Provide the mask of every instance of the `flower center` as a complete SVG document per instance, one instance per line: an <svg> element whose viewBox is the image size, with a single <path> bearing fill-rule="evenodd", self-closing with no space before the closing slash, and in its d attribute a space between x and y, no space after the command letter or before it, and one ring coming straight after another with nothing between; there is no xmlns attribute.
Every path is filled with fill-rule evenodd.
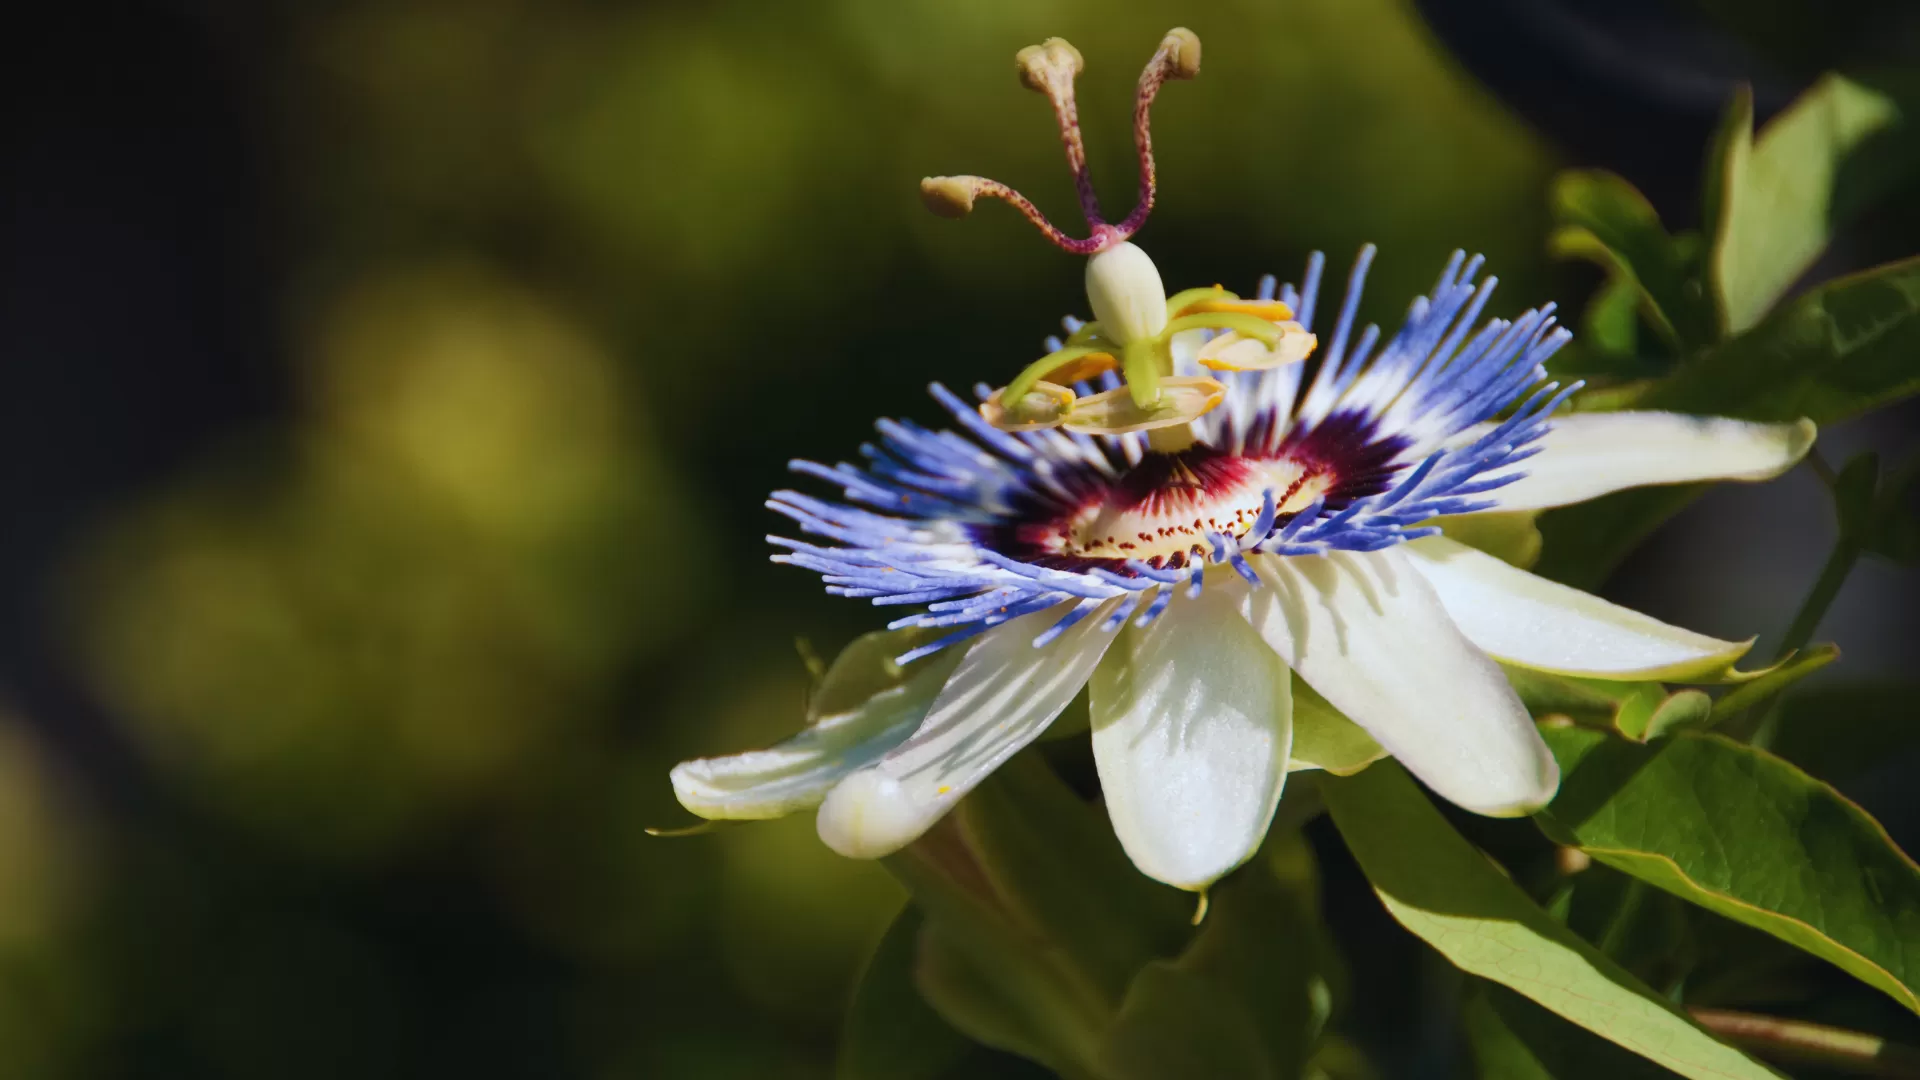
<svg viewBox="0 0 1920 1080"><path fill-rule="evenodd" d="M1366 414L1342 411L1311 427L1289 433L1272 452L1258 455L1233 454L1202 443L1174 453L1149 453L1119 476L1091 471L1063 479L1072 496L1019 507L1003 522L972 527L973 539L1005 556L1041 566L1078 571L1099 567L1128 574L1127 563L1135 560L1157 569L1178 569L1212 553L1214 535L1237 541L1256 526L1271 492L1277 528L1319 503L1325 512L1338 512L1355 501L1387 490L1403 467L1398 458L1410 442L1400 435L1381 436Z"/></svg>
<svg viewBox="0 0 1920 1080"><path fill-rule="evenodd" d="M1119 560L1138 559L1158 568L1183 564L1196 547L1210 550L1209 533L1238 538L1251 528L1262 512L1266 493L1271 490L1282 521L1326 494L1332 478L1326 468L1287 459L1264 461L1219 455L1209 450L1191 450L1180 453L1150 455L1104 498L1083 508L1058 526L1056 554L1079 559Z"/></svg>

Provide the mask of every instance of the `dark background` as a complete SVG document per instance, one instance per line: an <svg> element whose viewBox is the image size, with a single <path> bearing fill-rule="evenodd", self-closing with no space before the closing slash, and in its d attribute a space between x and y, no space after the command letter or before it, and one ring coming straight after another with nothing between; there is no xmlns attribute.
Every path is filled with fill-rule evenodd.
<svg viewBox="0 0 1920 1080"><path fill-rule="evenodd" d="M1057 33L1088 57L1081 98L1096 175L1113 206L1131 200L1127 95L1161 31L1184 22L1208 42L1204 75L1167 91L1156 114L1163 202L1140 239L1174 287L1292 273L1314 247L1340 266L1364 240L1382 245L1366 314L1390 320L1457 246L1488 253L1502 314L1555 297L1574 312L1597 279L1546 259L1546 180L1567 164L1613 167L1649 193L1672 229L1694 227L1703 147L1734 82L1751 80L1764 115L1825 69L1911 68L1920 26L1902 3L1249 0L1204 5L1086 0L659 3L510 0L211 3L39 4L0 33L0 1051L0 1075L28 1077L822 1077L856 965L903 895L879 867L832 857L802 818L668 841L643 830L686 823L665 779L674 760L768 743L800 722L800 635L826 655L878 618L765 561L763 493L784 483L787 458L849 456L876 414L935 419L924 383L1006 378L1080 299L1079 268L996 207L958 225L924 216L913 193L921 174L977 172L1013 182L1065 220L1072 197L1044 106L1011 78L1016 48ZM1712 634L1778 636L1833 540L1825 495L1804 469L1766 487L1720 490L1663 531L1608 584L1607 595ZM1362 993L1347 1026L1394 1075L1446 1072L1451 1036L1410 1018L1449 985L1389 928L1333 845L1321 845ZM1920 616L1912 574L1864 564L1821 631L1847 653L1826 678L1861 685L1912 675ZM1908 196L1838 243L1816 277L1920 250L1920 201ZM1836 428L1821 453L1910 448L1911 412ZM1916 818L1894 761L1852 789L1904 836Z"/></svg>

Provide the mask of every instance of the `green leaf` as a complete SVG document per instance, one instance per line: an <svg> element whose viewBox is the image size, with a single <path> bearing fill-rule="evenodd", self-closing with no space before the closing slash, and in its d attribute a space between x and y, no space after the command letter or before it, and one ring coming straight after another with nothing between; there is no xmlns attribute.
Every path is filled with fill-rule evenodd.
<svg viewBox="0 0 1920 1080"><path fill-rule="evenodd" d="M1496 984L1482 983L1466 1004L1464 1015L1468 1040L1481 1080L1657 1080L1674 1076L1673 1072L1573 1026L1518 994Z"/></svg>
<svg viewBox="0 0 1920 1080"><path fill-rule="evenodd" d="M929 833L885 862L925 913L916 982L924 998L949 1024L979 1042L1025 1056L1069 1075L1094 1075L1094 1056L1138 969L1153 960L1177 954L1190 935L1187 895L1143 877L1126 858L1102 812L1080 799L1056 777L1039 753L1029 749L1002 766Z"/></svg>
<svg viewBox="0 0 1920 1080"><path fill-rule="evenodd" d="M1563 715L1590 724L1618 724L1620 711L1633 703L1650 700L1648 711L1663 698L1664 689L1660 683L1648 681L1629 682L1561 675L1503 664L1502 669L1531 714L1537 719L1552 715Z"/></svg>
<svg viewBox="0 0 1920 1080"><path fill-rule="evenodd" d="M1879 824L1842 796L1779 758L1714 735L1681 732L1655 746L1642 745L1590 730L1568 728L1543 731L1562 768L1562 788L1551 806L1536 819L1556 842L1578 846L1590 856L1728 918L1753 926L1835 964L1920 1012L1920 869L1893 844Z"/></svg>
<svg viewBox="0 0 1920 1080"><path fill-rule="evenodd" d="M1863 550L1910 566L1920 562L1920 455L1916 455L1882 482L1870 518L1859 531L1858 538Z"/></svg>
<svg viewBox="0 0 1920 1080"><path fill-rule="evenodd" d="M1002 766L930 831L885 862L925 914L915 981L926 1002L951 1025L979 1043L1017 1053L1070 1076L1089 1076L1097 1049L1139 965L1177 952L1188 936L1186 895L1144 877L1128 862L1104 816L1070 791L1031 748Z"/></svg>
<svg viewBox="0 0 1920 1080"><path fill-rule="evenodd" d="M1700 1030L1688 1017L1535 905L1525 893L1451 827L1396 762L1382 762L1351 778L1324 778L1321 787L1335 823L1392 916L1464 970L1516 990L1563 1017L1686 1077L1722 1079L1778 1075Z"/></svg>
<svg viewBox="0 0 1920 1080"><path fill-rule="evenodd" d="M1792 657L1761 676L1737 687L1712 704L1708 726L1718 725L1746 709L1770 699L1781 691L1837 659L1841 652L1833 644L1820 644L1812 647Z"/></svg>
<svg viewBox="0 0 1920 1080"><path fill-rule="evenodd" d="M1191 896L1143 876L1126 857L1103 811L1082 800L1052 772L1040 755L1028 751L1006 763L959 805L954 815L958 828L1000 901L1019 923L1038 932L1076 973L1097 988L1106 1001L1117 1008L1138 969L1151 960L1176 954L1190 936Z"/></svg>
<svg viewBox="0 0 1920 1080"><path fill-rule="evenodd" d="M1678 899L1639 880L1600 863L1593 863L1570 877L1564 902L1566 925L1614 961L1666 995L1688 975L1692 963L1686 905Z"/></svg>
<svg viewBox="0 0 1920 1080"><path fill-rule="evenodd" d="M1709 263L1709 275L1725 333L1738 334L1754 326L1824 250L1832 232L1852 219L1906 170L1903 160L1862 152L1902 140L1900 110L1890 98L1839 76L1827 75L1753 137L1749 96L1735 102L1719 151L1715 205L1715 239Z"/></svg>
<svg viewBox="0 0 1920 1080"><path fill-rule="evenodd" d="M1637 351L1641 295L1636 283L1617 279L1608 283L1595 294L1583 316L1583 340L1602 353L1618 357L1634 357Z"/></svg>
<svg viewBox="0 0 1920 1080"><path fill-rule="evenodd" d="M1262 854L1214 888L1209 909L1196 940L1178 960L1150 962L1135 980L1102 1050L1103 1075L1114 1080L1169 1080L1187 1077L1298 1077L1327 1015L1328 993L1321 971L1323 948L1313 906L1311 880L1283 881L1273 868L1279 848L1310 861L1299 835L1273 836Z"/></svg>
<svg viewBox="0 0 1920 1080"><path fill-rule="evenodd" d="M920 929L914 982L924 1000L948 1023L979 1043L1022 1056L1068 1076L1092 1076L1092 1059L1107 1018L1081 1013L1044 981L1022 975L1018 965L1008 966L1010 958L950 929L951 923L929 923Z"/></svg>
<svg viewBox="0 0 1920 1080"><path fill-rule="evenodd" d="M1791 421L1803 416L1823 425L1893 403L1920 390L1920 259L1908 259L1831 281L1787 303L1740 336L1709 349L1670 377L1652 384L1633 403L1634 407L1730 416L1748 420Z"/></svg>
<svg viewBox="0 0 1920 1080"><path fill-rule="evenodd" d="M1656 331L1678 351L1710 341L1701 292L1692 275L1692 246L1667 234L1650 202L1624 178L1602 170L1565 170L1554 178L1549 200L1555 219L1561 224L1548 243L1557 257L1590 259L1608 270L1615 284L1630 283L1639 293L1640 308Z"/></svg>
<svg viewBox="0 0 1920 1080"><path fill-rule="evenodd" d="M846 1017L835 1070L836 1080L933 1080L948 1075L970 1052L971 1044L936 1014L921 997L912 980L923 916L910 904L895 919L864 967Z"/></svg>

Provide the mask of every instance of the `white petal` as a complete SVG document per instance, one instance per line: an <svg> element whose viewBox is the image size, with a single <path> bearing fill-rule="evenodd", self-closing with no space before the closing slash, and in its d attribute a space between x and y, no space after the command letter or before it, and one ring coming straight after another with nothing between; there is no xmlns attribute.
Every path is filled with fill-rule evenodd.
<svg viewBox="0 0 1920 1080"><path fill-rule="evenodd" d="M964 651L956 648L951 656L939 655L921 663L921 669L904 683L880 690L853 688L854 695L866 694L845 710L818 717L809 727L772 747L739 754L681 762L670 772L677 798L688 811L707 819L766 819L817 806L831 788L849 773L874 761L909 737L921 722ZM848 649L851 654L875 638L897 649L898 636L869 635ZM828 692L850 679L835 679L847 658L844 654L826 680Z"/></svg>
<svg viewBox="0 0 1920 1080"><path fill-rule="evenodd" d="M1239 615L1237 594L1247 591L1243 582L1210 582L1197 599L1179 598L1146 630L1130 628L1095 670L1090 686L1094 754L1110 818L1124 849L1142 873L1178 887L1200 891L1250 857L1260 845L1278 803L1291 748L1290 671Z"/></svg>
<svg viewBox="0 0 1920 1080"><path fill-rule="evenodd" d="M1499 667L1460 633L1425 579L1398 549L1386 551L1297 557L1263 556L1252 560L1266 587L1250 590L1243 611L1256 630L1308 683L1437 793L1474 813L1515 817L1543 806L1558 788L1558 767Z"/></svg>
<svg viewBox="0 0 1920 1080"><path fill-rule="evenodd" d="M1070 610L1070 604L1024 616L986 632L961 661L917 731L877 763L849 775L831 790L821 805L816 827L824 843L845 856L875 859L900 849L920 836L987 774L1038 736L1079 691L1115 635L1100 628L1111 601L1044 646L1034 647L1033 640Z"/></svg>
<svg viewBox="0 0 1920 1080"><path fill-rule="evenodd" d="M1753 641L1730 642L1691 632L1516 568L1496 558L1444 537L1435 535L1406 545L1413 565L1427 579L1457 626L1475 645L1500 660L1533 669L1605 678L1686 681L1717 678L1748 651Z"/></svg>
<svg viewBox="0 0 1920 1080"><path fill-rule="evenodd" d="M1577 503L1624 488L1712 480L1760 481L1778 476L1799 461L1814 443L1816 427L1809 419L1790 424L1765 424L1673 413L1630 412L1580 413L1555 417L1538 454L1514 466L1526 476L1489 494L1503 510L1537 509ZM1471 440L1488 429L1483 425L1464 431L1458 439Z"/></svg>

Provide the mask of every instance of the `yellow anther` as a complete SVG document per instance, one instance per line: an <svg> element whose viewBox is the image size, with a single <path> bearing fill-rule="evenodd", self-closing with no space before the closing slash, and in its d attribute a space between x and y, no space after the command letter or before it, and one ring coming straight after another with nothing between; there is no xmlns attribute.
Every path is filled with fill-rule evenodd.
<svg viewBox="0 0 1920 1080"><path fill-rule="evenodd" d="M1005 431L1037 430L1059 426L1076 403L1076 395L1071 389L1045 381L1037 381L1014 403L1002 404L1005 387L991 395L979 408L981 416L995 428Z"/></svg>
<svg viewBox="0 0 1920 1080"><path fill-rule="evenodd" d="M1269 343L1233 331L1219 335L1206 342L1201 348L1196 359L1200 366L1214 371L1245 371L1264 370L1302 362L1310 356L1317 346L1317 336L1307 331L1296 322L1287 321L1276 324L1280 332L1277 340Z"/></svg>
<svg viewBox="0 0 1920 1080"><path fill-rule="evenodd" d="M1119 362L1111 353L1097 352L1080 357L1050 371L1049 381L1063 385L1071 385L1119 368Z"/></svg>
<svg viewBox="0 0 1920 1080"><path fill-rule="evenodd" d="M1203 299L1186 306L1177 314L1218 313L1235 313L1246 314L1276 322L1290 320L1294 313L1288 305L1278 300L1265 301L1251 300Z"/></svg>
<svg viewBox="0 0 1920 1080"><path fill-rule="evenodd" d="M1191 422L1218 406L1224 398L1225 386L1207 376L1179 376L1159 379L1157 401L1144 407L1134 400L1131 386L1079 399L1065 417L1065 427L1070 431L1087 434L1115 435L1170 427Z"/></svg>

